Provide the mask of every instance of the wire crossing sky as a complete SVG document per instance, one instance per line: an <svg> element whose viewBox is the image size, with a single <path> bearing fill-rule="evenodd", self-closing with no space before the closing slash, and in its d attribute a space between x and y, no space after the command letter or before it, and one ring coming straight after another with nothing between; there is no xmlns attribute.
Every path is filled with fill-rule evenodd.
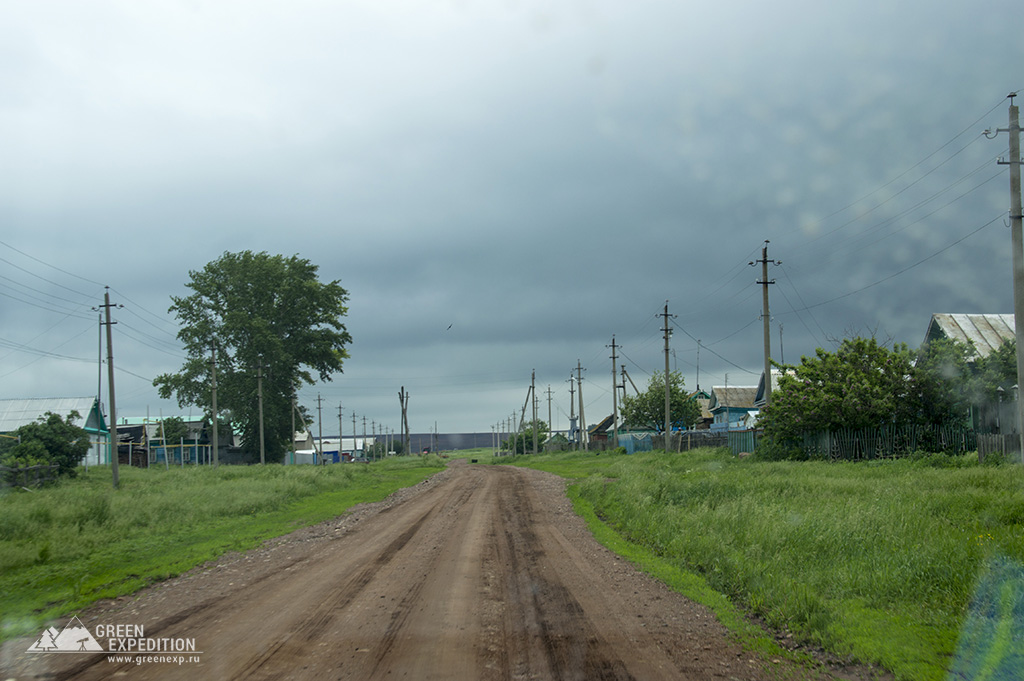
<svg viewBox="0 0 1024 681"><path fill-rule="evenodd" d="M668 298L673 319L672 360L690 388L728 385L756 385L763 364L759 273L749 266L766 239L781 266L772 268L772 342L788 362L857 333L919 346L933 312L1011 313L1010 235L1001 225L1009 205L1005 139L987 140L982 131L1006 125L1007 94L1024 86L1024 50L1015 25L1017 2L997 0L979 13L976 3L869 0L687 3L587 1L478 3L470 0L373 2L90 2L15 0L4 5L0 142L0 387L3 398L95 395L101 368L97 308L108 285L115 304L114 353L120 415L189 414L190 409L158 398L151 379L179 368L184 357L168 307L194 271L226 252L248 250L308 258L350 293L351 357L335 380L303 390L298 399L311 411L322 396L324 433L336 431L338 410L397 429L404 385L412 431L482 432L521 408L535 369L543 416L550 383L555 427L568 427L569 375L581 361L588 422L611 413L610 339L614 333L629 374L639 380L664 367L662 334L655 316Z"/></svg>

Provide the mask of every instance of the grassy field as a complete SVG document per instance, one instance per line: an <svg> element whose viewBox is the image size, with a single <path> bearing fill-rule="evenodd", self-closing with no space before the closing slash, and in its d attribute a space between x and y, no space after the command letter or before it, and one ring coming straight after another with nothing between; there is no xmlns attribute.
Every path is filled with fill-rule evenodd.
<svg viewBox="0 0 1024 681"><path fill-rule="evenodd" d="M112 491L108 467L93 468L75 479L33 492L7 492L0 499L0 638L38 631L47 619L73 613L96 600L130 593L156 580L173 576L226 552L246 550L268 539L340 514L355 504L383 499L394 490L415 484L443 467L443 461L433 456L394 459L377 463L322 466L234 466L136 469L122 466L120 491Z"/></svg>
<svg viewBox="0 0 1024 681"><path fill-rule="evenodd" d="M844 656L890 668L900 679L933 680L947 678L1020 678L1024 667L1024 468L1018 465L978 466L968 457L844 464L740 461L719 450L678 455L658 452L629 456L568 454L519 458L515 461L578 480L569 490L583 516L590 514L596 534L606 533L604 542L629 541L614 550L628 552L649 571L672 573L684 593L715 607L720 617L742 630L745 624L716 599L722 594L776 628Z"/></svg>

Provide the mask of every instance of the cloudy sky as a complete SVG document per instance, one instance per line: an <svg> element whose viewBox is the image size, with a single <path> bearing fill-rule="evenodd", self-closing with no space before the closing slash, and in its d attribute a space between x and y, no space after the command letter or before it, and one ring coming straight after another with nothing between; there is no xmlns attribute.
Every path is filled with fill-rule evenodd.
<svg viewBox="0 0 1024 681"><path fill-rule="evenodd" d="M95 395L98 376L98 306L108 285L117 304L114 346L119 416L189 414L157 396L150 381L183 363L169 296L185 294L189 274L228 251L250 250L308 258L351 293L347 327L354 339L344 373L299 394L307 408L324 399L324 432L336 432L339 403L346 418L398 428L400 386L409 391L412 431L484 432L522 407L535 369L542 417L568 426L570 373L581 363L588 423L611 413L611 337L639 386L664 363L660 313L667 299L672 318L672 363L690 386L756 385L762 364L760 271L747 265L770 239L772 323L773 356L791 363L848 335L871 334L918 347L933 312L1012 312L1008 172L995 161L1007 152L1007 134L986 140L982 130L1007 126L1007 93L1024 87L1020 0L945 0L616 1L337 0L1 1L0 61L0 398Z"/></svg>

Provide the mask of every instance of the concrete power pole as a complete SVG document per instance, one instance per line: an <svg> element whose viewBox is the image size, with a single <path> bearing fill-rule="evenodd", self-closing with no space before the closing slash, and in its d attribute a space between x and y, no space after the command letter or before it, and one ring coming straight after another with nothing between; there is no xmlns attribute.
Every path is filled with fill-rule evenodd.
<svg viewBox="0 0 1024 681"><path fill-rule="evenodd" d="M1019 392L1024 389L1024 235L1022 231L1021 174L1019 110L1013 99L1018 93L1012 92L1007 96L1010 100L1009 111L1009 127L1005 129L997 129L994 134L990 129L985 131L986 136L990 138L995 137L998 132L1009 132L1009 157L1007 161L999 160L1000 165L1009 165L1010 173L1010 217L1014 303L1018 396L1017 400L1018 416L1018 430L1020 434L1021 460L1024 464L1024 403Z"/></svg>
<svg viewBox="0 0 1024 681"><path fill-rule="evenodd" d="M615 340L615 336L613 335L611 345L605 347L610 347L612 351L611 357L612 361L612 368L613 422L613 446L618 449L619 443L618 439L619 421L619 417L617 393L617 356L616 351L618 347Z"/></svg>
<svg viewBox="0 0 1024 681"><path fill-rule="evenodd" d="M760 263L762 267L762 280L755 283L763 286L763 313L764 361L764 400L765 406L769 405L772 389L771 381L770 338L770 319L768 286L776 281L768 279L767 268L769 263L780 265L781 261L769 260L767 254L769 241L765 240L762 250L762 259L748 263L752 266L756 263Z"/></svg>
<svg viewBox="0 0 1024 681"><path fill-rule="evenodd" d="M110 410L110 421L109 425L111 448L112 483L114 490L119 488L118 445L115 394L114 370L112 344L112 322L110 316L110 310L111 306L109 294L109 287L106 287L103 306L105 310L106 337L108 354L108 375ZM129 445L129 465L131 462L131 445Z"/></svg>

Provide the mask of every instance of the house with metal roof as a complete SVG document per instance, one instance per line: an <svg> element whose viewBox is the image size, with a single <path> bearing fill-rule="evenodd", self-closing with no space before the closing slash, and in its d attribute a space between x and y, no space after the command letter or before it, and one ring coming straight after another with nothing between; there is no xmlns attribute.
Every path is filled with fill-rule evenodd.
<svg viewBox="0 0 1024 681"><path fill-rule="evenodd" d="M977 357L986 357L1005 342L1015 338L1015 318L1013 314L970 314L936 313L931 316L924 341L925 344L938 338L948 338L966 342L972 342L977 352Z"/></svg>
<svg viewBox="0 0 1024 681"><path fill-rule="evenodd" d="M0 400L0 433L12 433L22 426L38 421L47 413L54 413L65 419L74 412L80 417L74 423L89 433L93 446L88 456L87 463L96 463L109 460L104 447L100 447L101 443L106 444L109 438L109 429L104 415L96 397L73 397L71 398L32 398Z"/></svg>
<svg viewBox="0 0 1024 681"><path fill-rule="evenodd" d="M757 392L757 386L717 386L712 389L709 410L715 419L709 429L716 431L742 428L743 421L749 411L755 410L754 403Z"/></svg>

